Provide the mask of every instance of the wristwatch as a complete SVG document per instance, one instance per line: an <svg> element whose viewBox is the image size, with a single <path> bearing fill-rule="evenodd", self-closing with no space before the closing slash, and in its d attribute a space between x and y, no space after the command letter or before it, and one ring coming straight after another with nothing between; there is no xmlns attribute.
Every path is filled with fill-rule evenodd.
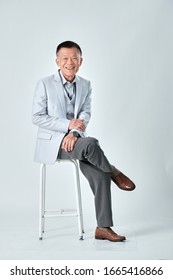
<svg viewBox="0 0 173 280"><path fill-rule="evenodd" d="M80 138L80 134L76 131L74 131L70 133L74 135L72 136L78 137L76 138Z"/></svg>

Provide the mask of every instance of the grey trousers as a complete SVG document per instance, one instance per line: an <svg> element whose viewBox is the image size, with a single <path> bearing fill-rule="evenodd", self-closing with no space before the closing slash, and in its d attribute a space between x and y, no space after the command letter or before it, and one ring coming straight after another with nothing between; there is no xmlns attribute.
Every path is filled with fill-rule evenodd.
<svg viewBox="0 0 173 280"><path fill-rule="evenodd" d="M99 145L98 140L92 137L88 137L84 138L79 138L75 144L73 151L67 152L61 148L58 155L58 159L68 159L70 158L79 160L80 165L80 169L88 181L94 196L97 225L99 227L109 227L113 226L112 214L111 197L111 189L110 191L111 184L111 180L112 168L102 149L101 149ZM120 172L117 168L117 174Z"/></svg>

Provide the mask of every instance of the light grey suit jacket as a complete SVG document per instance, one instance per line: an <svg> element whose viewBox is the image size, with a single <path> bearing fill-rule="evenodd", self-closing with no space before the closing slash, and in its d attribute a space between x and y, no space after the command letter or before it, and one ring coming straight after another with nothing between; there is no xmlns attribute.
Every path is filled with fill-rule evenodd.
<svg viewBox="0 0 173 280"><path fill-rule="evenodd" d="M66 101L63 86L58 71L56 74L44 78L39 81L36 88L33 100L33 104L32 119L33 123L38 126L38 130L36 144L35 155L34 159L36 162L40 162L48 164L52 164L56 161L60 146L63 138L68 131L70 120L67 119L66 114L67 114L66 107ZM75 118L79 118L83 119L86 127L90 119L91 111L91 85L89 81L79 76L76 76L76 89L75 112Z"/></svg>

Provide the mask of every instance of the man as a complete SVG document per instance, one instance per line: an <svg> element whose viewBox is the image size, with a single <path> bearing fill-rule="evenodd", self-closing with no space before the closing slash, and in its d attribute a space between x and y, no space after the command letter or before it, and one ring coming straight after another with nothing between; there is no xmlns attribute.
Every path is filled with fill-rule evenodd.
<svg viewBox="0 0 173 280"><path fill-rule="evenodd" d="M55 74L42 79L38 83L35 92L33 103L33 114L32 119L34 124L38 126L38 131L35 155L35 161L53 165L57 159L64 159L73 158L79 160L80 168L82 172L88 181L95 197L95 206L97 225L95 235L95 239L106 239L110 241L124 241L126 238L115 233L111 228L113 225L111 203L111 193L110 188L112 180L117 186L123 190L130 191L135 189L134 183L120 171L110 164L99 145L98 140L92 137L86 137L86 128L89 122L91 114L91 85L89 81L81 77L76 75L82 63L82 52L80 46L74 42L70 41L66 41L58 45L56 52L56 60L59 70Z"/></svg>

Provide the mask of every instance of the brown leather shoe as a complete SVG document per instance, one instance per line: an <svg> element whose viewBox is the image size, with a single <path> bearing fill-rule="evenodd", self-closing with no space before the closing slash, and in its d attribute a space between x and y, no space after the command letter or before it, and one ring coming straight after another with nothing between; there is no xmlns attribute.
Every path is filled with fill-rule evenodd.
<svg viewBox="0 0 173 280"><path fill-rule="evenodd" d="M97 227L95 233L95 239L106 240L108 240L114 242L120 242L126 240L125 236L121 236L117 234L110 228L101 228Z"/></svg>
<svg viewBox="0 0 173 280"><path fill-rule="evenodd" d="M126 191L130 191L134 190L136 186L135 185L128 177L121 172L117 175L117 173L115 172L114 171L116 171L116 170L114 166L112 166L113 170L113 174L112 174L111 178L114 183L121 189Z"/></svg>

